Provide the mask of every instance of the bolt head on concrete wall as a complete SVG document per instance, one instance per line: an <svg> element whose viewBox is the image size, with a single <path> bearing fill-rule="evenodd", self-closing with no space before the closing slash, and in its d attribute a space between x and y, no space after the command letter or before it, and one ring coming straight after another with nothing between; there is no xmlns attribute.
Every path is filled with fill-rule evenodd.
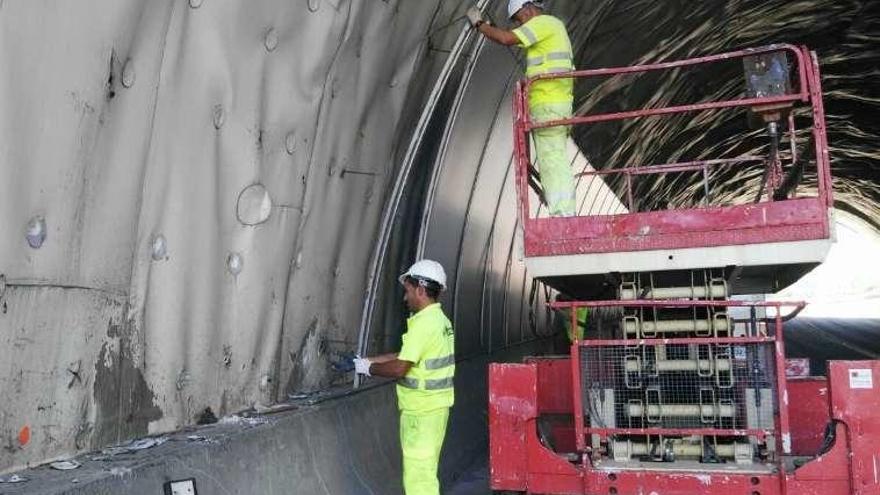
<svg viewBox="0 0 880 495"><path fill-rule="evenodd" d="M153 239L151 245L151 256L154 261L159 261L167 258L167 242L165 238L162 234L157 234Z"/></svg>
<svg viewBox="0 0 880 495"><path fill-rule="evenodd" d="M228 255L227 260L227 268L230 274L236 276L242 271L243 267L243 257L238 252L233 252Z"/></svg>
<svg viewBox="0 0 880 495"><path fill-rule="evenodd" d="M26 239L30 247L36 249L40 248L46 239L47 233L47 227L45 218L41 216L34 216L28 223L26 229Z"/></svg>
<svg viewBox="0 0 880 495"><path fill-rule="evenodd" d="M257 225L266 222L270 216L273 204L270 196L266 188L261 184L257 183L248 186L242 190L238 197L236 210L237 218L241 224L251 226Z"/></svg>

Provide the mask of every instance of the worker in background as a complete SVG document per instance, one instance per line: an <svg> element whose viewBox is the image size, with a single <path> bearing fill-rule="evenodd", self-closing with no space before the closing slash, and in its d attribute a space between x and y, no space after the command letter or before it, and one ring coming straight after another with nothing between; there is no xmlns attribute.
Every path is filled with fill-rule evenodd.
<svg viewBox="0 0 880 495"><path fill-rule="evenodd" d="M455 366L453 326L437 301L440 294L446 287L446 277L443 267L435 261L420 259L398 278L405 291L405 302L411 314L399 353L354 360L356 372L363 375L390 377L399 379L396 387L400 417L400 439L403 461L403 484L406 495L439 495L438 466L450 409L454 401L453 381Z"/></svg>
<svg viewBox="0 0 880 495"><path fill-rule="evenodd" d="M471 25L492 41L509 46L520 46L526 50L526 77L573 71L571 43L565 25L560 19L544 13L543 3L539 1L510 0L508 6L509 17L518 27L512 30L506 30L492 25L484 19L479 9L474 6L466 13ZM575 212L575 192L574 181L567 154L568 126L535 129L532 133L535 144L541 183L551 216L573 216ZM574 81L571 77L536 81L531 87L529 95L529 111L532 121L537 123L570 118L572 114Z"/></svg>
<svg viewBox="0 0 880 495"><path fill-rule="evenodd" d="M583 340L589 314L589 307L575 307L576 319L576 330L572 328L571 308L562 308L557 310L557 314L561 320L561 324L565 330L570 343L574 343L577 340ZM573 299L563 294L559 294L556 298L556 302L567 302Z"/></svg>

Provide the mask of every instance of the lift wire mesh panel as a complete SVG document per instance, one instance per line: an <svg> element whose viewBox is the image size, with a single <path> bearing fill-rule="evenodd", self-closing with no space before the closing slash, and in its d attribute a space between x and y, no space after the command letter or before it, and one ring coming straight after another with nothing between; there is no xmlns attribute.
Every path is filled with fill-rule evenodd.
<svg viewBox="0 0 880 495"><path fill-rule="evenodd" d="M754 460L777 462L776 452L788 452L788 421L786 407L780 407L780 391L785 389L783 344L780 340L782 324L803 307L803 303L791 303L682 299L678 300L631 300L553 303L553 307L569 309L573 314L578 307L617 307L623 310L617 339L595 339L588 335L572 345L572 367L575 404L575 426L579 448L605 452L617 459L666 460L673 458L695 458L700 461L750 463ZM733 307L749 310L754 315L775 307L775 315L749 321L727 317ZM632 330L640 327L627 324L629 316L649 314L655 323L650 333ZM796 311L783 318L780 307L796 307ZM700 321L708 322L708 328L693 324Z"/></svg>
<svg viewBox="0 0 880 495"><path fill-rule="evenodd" d="M585 341L581 343L580 356L581 391L584 417L589 419L590 425L584 432L606 434L638 432L648 434L698 434L710 429L712 433L732 436L750 434L761 436L775 432L774 413L778 400L775 388L775 348L771 339L750 339L744 342L706 338L702 339L676 339L620 341Z"/></svg>

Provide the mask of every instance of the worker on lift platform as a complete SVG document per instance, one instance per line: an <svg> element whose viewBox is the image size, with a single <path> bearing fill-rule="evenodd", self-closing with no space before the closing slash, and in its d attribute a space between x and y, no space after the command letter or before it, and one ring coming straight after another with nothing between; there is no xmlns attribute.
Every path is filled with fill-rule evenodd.
<svg viewBox="0 0 880 495"><path fill-rule="evenodd" d="M453 383L455 364L453 327L437 300L440 294L446 287L446 276L441 264L430 260L420 260L398 278L405 291L405 302L412 315L407 321L407 328L400 352L369 358L354 359L355 371L360 374L398 378L397 393L400 416L400 438L403 461L403 484L406 495L439 495L438 466L450 409L454 401Z"/></svg>
<svg viewBox="0 0 880 495"><path fill-rule="evenodd" d="M517 45L526 49L526 76L531 77L574 70L571 42L564 24L560 19L544 13L543 1L510 0L508 7L509 18L519 27L512 30L506 30L493 26L484 19L479 9L475 7L469 9L467 15L471 25L492 41L509 46ZM551 216L573 216L575 212L575 192L573 176L567 155L568 125L533 130L533 134L540 173L540 179ZM572 114L574 82L572 78L558 78L536 81L529 90L529 112L533 122L538 123L570 118Z"/></svg>

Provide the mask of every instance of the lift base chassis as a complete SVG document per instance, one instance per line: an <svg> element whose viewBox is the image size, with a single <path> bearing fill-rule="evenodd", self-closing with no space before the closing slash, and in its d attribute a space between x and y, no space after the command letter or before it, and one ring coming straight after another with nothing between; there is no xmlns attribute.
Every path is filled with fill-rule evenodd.
<svg viewBox="0 0 880 495"><path fill-rule="evenodd" d="M608 467L593 460L588 452L576 452L574 427L557 425L553 435L567 455L552 450L539 433L539 418L572 411L574 407L570 357L528 358L524 364L491 364L489 370L490 469L491 489L546 494L690 495L694 494L803 495L880 494L880 392L880 361L829 361L827 381L819 381L814 396L827 399L827 417L834 440L823 452L797 458L790 455L780 456L777 465L763 471L730 464L696 464L690 469L668 469L661 463L634 463L632 468ZM822 424L804 425L795 421L790 435L795 439L822 436ZM807 402L791 396L789 387L780 406L798 414L798 406ZM793 452L798 453L800 445L794 445Z"/></svg>

